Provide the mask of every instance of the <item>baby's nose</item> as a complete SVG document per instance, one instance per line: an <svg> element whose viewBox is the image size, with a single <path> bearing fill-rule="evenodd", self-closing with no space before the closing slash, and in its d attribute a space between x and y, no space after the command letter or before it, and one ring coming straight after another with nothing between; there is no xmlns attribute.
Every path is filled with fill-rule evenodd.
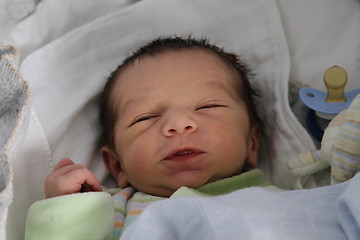
<svg viewBox="0 0 360 240"><path fill-rule="evenodd" d="M198 129L198 125L196 121L193 116L193 114L191 111L182 109L175 109L177 110L173 110L167 114L166 121L163 126L162 130L165 137L170 137L179 134L190 133L194 132Z"/></svg>

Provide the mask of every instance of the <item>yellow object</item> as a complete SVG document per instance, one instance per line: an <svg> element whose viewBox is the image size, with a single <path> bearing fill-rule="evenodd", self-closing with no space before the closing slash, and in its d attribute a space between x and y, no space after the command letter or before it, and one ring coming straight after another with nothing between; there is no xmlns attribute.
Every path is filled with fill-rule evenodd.
<svg viewBox="0 0 360 240"><path fill-rule="evenodd" d="M344 93L345 86L347 82L348 77L347 76L347 72L341 67L336 65L326 70L324 76L324 81L327 88L327 95L326 102L333 103L338 103L345 102L346 100Z"/></svg>

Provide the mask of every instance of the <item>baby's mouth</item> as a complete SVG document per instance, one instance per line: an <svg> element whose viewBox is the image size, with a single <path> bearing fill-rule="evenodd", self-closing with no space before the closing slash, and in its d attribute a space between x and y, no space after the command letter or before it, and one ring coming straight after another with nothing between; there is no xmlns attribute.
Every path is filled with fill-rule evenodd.
<svg viewBox="0 0 360 240"><path fill-rule="evenodd" d="M187 148L185 149L176 150L169 154L165 159L166 160L174 160L179 159L177 160L183 159L187 157L195 156L200 154L204 153L203 151L198 149Z"/></svg>
<svg viewBox="0 0 360 240"><path fill-rule="evenodd" d="M174 154L174 156L180 156L189 155L195 153L195 151L193 150L181 150L183 151L179 151Z"/></svg>

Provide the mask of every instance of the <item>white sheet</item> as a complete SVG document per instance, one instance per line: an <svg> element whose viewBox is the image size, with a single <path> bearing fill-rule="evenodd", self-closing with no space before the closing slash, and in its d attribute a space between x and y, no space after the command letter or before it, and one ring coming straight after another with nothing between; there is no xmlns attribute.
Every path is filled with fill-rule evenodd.
<svg viewBox="0 0 360 240"><path fill-rule="evenodd" d="M33 12L35 8L36 2L36 0L0 0L0 39L5 36L7 35L7 31L12 29L12 27L18 23L21 19L27 16Z"/></svg>
<svg viewBox="0 0 360 240"><path fill-rule="evenodd" d="M34 96L34 108L44 131L51 153L52 161L57 161L66 155L81 163L88 163L91 158L95 170L102 166L95 153L95 143L98 133L96 105L94 98L101 89L108 74L123 58L140 45L160 35L183 35L206 36L221 46L226 46L227 50L239 53L244 57L257 74L253 82L254 86L263 92L260 107L260 112L267 125L263 139L262 165L268 177L281 186L290 187L292 183L284 163L293 152L299 152L314 148L310 138L291 112L287 102L287 89L290 67L290 60L276 1L244 1L240 4L234 1L228 1L221 4L215 1L202 6L201 1L173 1L159 2L155 0L140 2L112 13L72 31L36 52L23 61L21 70L30 83ZM279 144L283 148L276 148ZM79 135L85 136L79 139Z"/></svg>
<svg viewBox="0 0 360 240"><path fill-rule="evenodd" d="M360 26L360 0L345 0L341 1L335 0L303 0L301 1L277 0L288 45L291 58L291 64L290 81L294 83L298 82L326 92L326 88L323 79L324 71L331 66L338 65L346 69L349 78L345 90L349 91L360 88Z"/></svg>
<svg viewBox="0 0 360 240"><path fill-rule="evenodd" d="M70 0L64 0L60 1L52 0L40 0L34 13L20 22L6 35L2 39L0 33L0 40L4 43L11 44L20 51L22 60L26 58L30 54L50 42L83 25L90 24L94 20L98 18L120 9L136 2L138 0L78 0L74 1ZM19 1L24 1L31 2L31 0L16 0Z"/></svg>

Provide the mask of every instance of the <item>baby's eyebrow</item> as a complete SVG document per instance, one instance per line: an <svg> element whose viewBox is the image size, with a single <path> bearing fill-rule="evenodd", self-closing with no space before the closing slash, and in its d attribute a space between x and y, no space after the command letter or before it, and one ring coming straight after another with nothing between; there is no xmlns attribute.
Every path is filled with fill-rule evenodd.
<svg viewBox="0 0 360 240"><path fill-rule="evenodd" d="M134 113L138 114L139 112L140 111L144 111L146 108L146 111L150 111L156 109L160 109L164 106L162 104L158 102L152 102L151 106L150 104L149 106L149 101L155 97L152 95L142 94L144 95L139 95L135 97L131 97L122 102L119 103L120 105L118 109L119 113L123 116L128 116L128 117L134 114Z"/></svg>
<svg viewBox="0 0 360 240"><path fill-rule="evenodd" d="M122 103L120 100L120 107L119 109L121 113L125 113L130 107L138 102L142 102L144 101L144 97L138 96L140 97L131 98Z"/></svg>
<svg viewBox="0 0 360 240"><path fill-rule="evenodd" d="M226 92L236 100L238 99L237 91L235 87L231 83L227 82L230 80L226 80L224 81L209 81L208 83L209 85L213 85L214 87L222 89Z"/></svg>
<svg viewBox="0 0 360 240"><path fill-rule="evenodd" d="M123 114L129 111L130 107L135 106L140 103L148 103L146 102L150 99L154 99L152 97L146 94L141 94L135 97L132 97L125 99L123 97L119 98L118 103L120 104L119 108L116 108L121 112L119 113ZM199 87L203 88L205 84L211 88L222 89L232 97L237 100L238 99L237 92L234 86L229 83L228 81L230 80L221 81L213 80L209 80L204 83L204 82L201 83ZM161 105L163 104L159 103L157 103Z"/></svg>

